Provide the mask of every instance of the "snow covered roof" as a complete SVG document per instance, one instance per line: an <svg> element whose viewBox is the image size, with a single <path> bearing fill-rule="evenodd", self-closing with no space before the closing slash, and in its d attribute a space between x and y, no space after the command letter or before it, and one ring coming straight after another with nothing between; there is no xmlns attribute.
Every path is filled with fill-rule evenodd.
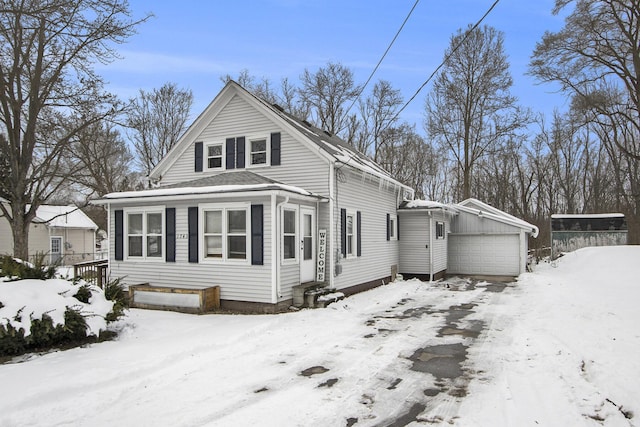
<svg viewBox="0 0 640 427"><path fill-rule="evenodd" d="M620 213L603 213L601 214L552 214L551 217L553 219L579 219L600 218L624 218L624 214Z"/></svg>
<svg viewBox="0 0 640 427"><path fill-rule="evenodd" d="M195 180L169 185L147 190L119 192L106 194L102 199L94 202L101 204L111 200L165 196L190 195L201 195L227 193L233 193L253 191L266 191L279 190L320 199L323 197L301 188L284 184L246 170L223 173Z"/></svg>
<svg viewBox="0 0 640 427"><path fill-rule="evenodd" d="M418 209L427 210L442 210L447 211L453 213L457 213L455 206L434 201L422 200L411 200L409 201L404 201L399 207L400 210Z"/></svg>
<svg viewBox="0 0 640 427"><path fill-rule="evenodd" d="M458 209L481 216L486 217L501 222L519 227L524 229L531 233L534 238L538 236L539 231L538 227L525 221L474 198L469 198L457 204Z"/></svg>
<svg viewBox="0 0 640 427"><path fill-rule="evenodd" d="M46 223L49 227L72 228L77 228L98 229L97 225L85 214L78 207L71 205L64 206L56 205L41 205L37 208L35 222Z"/></svg>

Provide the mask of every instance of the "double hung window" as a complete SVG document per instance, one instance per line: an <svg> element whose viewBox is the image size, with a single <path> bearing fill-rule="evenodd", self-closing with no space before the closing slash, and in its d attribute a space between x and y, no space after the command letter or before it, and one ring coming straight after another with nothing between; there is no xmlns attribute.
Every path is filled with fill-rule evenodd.
<svg viewBox="0 0 640 427"><path fill-rule="evenodd" d="M346 253L347 257L354 256L355 254L355 235L356 227L355 225L356 221L356 217L354 212L348 212L346 216Z"/></svg>
<svg viewBox="0 0 640 427"><path fill-rule="evenodd" d="M267 154L268 147L266 138L257 138L255 139L249 139L250 144L249 163L251 165L267 165Z"/></svg>
<svg viewBox="0 0 640 427"><path fill-rule="evenodd" d="M140 211L127 213L127 241L128 257L153 258L162 258L163 254L163 243L164 229L163 210L155 211Z"/></svg>
<svg viewBox="0 0 640 427"><path fill-rule="evenodd" d="M213 144L207 146L207 167L210 169L221 169L223 166L223 143L217 143Z"/></svg>
<svg viewBox="0 0 640 427"><path fill-rule="evenodd" d="M282 256L283 260L295 260L297 257L297 211L292 209L285 209L283 210L282 221L282 243L283 247L282 252Z"/></svg>
<svg viewBox="0 0 640 427"><path fill-rule="evenodd" d="M437 221L436 224L436 239L444 239L445 237L445 223L443 222Z"/></svg>
<svg viewBox="0 0 640 427"><path fill-rule="evenodd" d="M248 252L248 230L250 229L249 222L248 208L244 207L204 207L202 211L203 225L202 223L203 237L203 259L214 260L247 260Z"/></svg>

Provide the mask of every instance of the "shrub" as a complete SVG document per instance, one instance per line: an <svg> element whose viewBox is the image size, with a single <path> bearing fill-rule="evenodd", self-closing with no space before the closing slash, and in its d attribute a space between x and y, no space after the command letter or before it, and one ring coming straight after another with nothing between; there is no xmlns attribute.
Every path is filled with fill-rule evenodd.
<svg viewBox="0 0 640 427"><path fill-rule="evenodd" d="M79 286L78 290L74 296L75 298L81 302L88 304L92 294L90 287L90 285L85 283L85 284Z"/></svg>
<svg viewBox="0 0 640 427"><path fill-rule="evenodd" d="M121 278L108 281L104 286L105 299L115 302L112 311L107 314L105 318L108 323L115 321L124 315L124 311L128 308L129 301L128 300L128 294L125 292L124 287L121 283Z"/></svg>
<svg viewBox="0 0 640 427"><path fill-rule="evenodd" d="M6 325L0 323L0 356L11 356L23 353L26 348L26 343L24 335L24 331L22 328L16 329L9 323Z"/></svg>
<svg viewBox="0 0 640 427"><path fill-rule="evenodd" d="M16 259L8 255L3 256L1 263L2 276L20 279L35 279L46 280L54 277L59 263L56 263L48 265L46 263L46 254L40 252L35 255L33 264Z"/></svg>

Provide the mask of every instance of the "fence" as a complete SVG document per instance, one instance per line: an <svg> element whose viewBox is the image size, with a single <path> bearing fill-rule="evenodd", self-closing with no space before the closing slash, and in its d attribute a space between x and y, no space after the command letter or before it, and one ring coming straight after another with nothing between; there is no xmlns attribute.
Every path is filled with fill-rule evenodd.
<svg viewBox="0 0 640 427"><path fill-rule="evenodd" d="M80 278L101 288L107 283L108 265L108 260L104 259L102 260L90 261L74 264L74 279Z"/></svg>

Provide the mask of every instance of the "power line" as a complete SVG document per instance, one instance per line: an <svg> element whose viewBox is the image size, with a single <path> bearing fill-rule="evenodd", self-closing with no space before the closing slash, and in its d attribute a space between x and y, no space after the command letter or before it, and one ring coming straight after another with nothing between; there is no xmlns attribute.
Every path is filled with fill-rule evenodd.
<svg viewBox="0 0 640 427"><path fill-rule="evenodd" d="M355 103L360 97L366 87L374 75L389 51L401 32L420 0L416 0L413 6L404 20L402 24L375 67L362 87L346 111L344 115L348 114L348 113Z"/></svg>
<svg viewBox="0 0 640 427"><path fill-rule="evenodd" d="M394 122L405 108L413 101L420 92L432 79L437 73L446 63L449 59L461 46L467 39L470 35L483 21L495 7L499 2L501 0L495 0L488 10L484 14L465 35L462 39L454 48L443 60L422 85L418 89L410 99L402 106L391 120L390 123Z"/></svg>

